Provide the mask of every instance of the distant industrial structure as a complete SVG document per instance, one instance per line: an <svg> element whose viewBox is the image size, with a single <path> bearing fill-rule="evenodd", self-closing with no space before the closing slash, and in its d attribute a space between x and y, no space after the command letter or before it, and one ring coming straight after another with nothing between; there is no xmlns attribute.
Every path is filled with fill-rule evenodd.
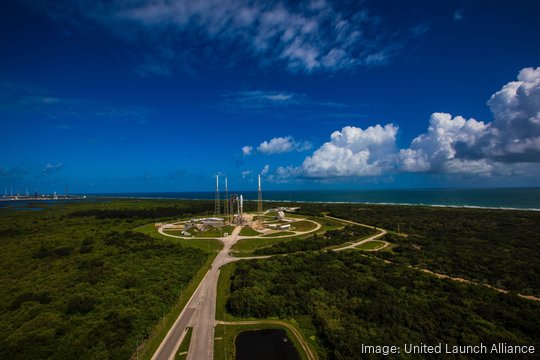
<svg viewBox="0 0 540 360"><path fill-rule="evenodd" d="M0 201L24 200L28 201L41 200L68 200L83 199L87 196L69 195L67 185L65 188L65 192L63 196L54 191L53 194L39 194L36 188L33 194L31 194L27 186L25 186L25 191L23 195L17 188L15 195L13 189L12 184L9 188L9 195L8 192L8 186L4 186L4 194L0 197Z"/></svg>
<svg viewBox="0 0 540 360"><path fill-rule="evenodd" d="M224 194L220 194L219 179L219 175L216 175L215 212L214 216L201 218L197 217L186 220L181 220L171 223L155 223L155 227L161 231L165 231L178 232L183 237L213 238L218 237L223 238L229 236L229 232L236 226L248 227L252 229L251 235L240 235L243 236L263 236L275 234L277 236L285 236L291 234L283 232L296 231L295 226L300 220L294 217L287 217L285 213L294 213L300 207L280 207L269 209L264 213L262 201L262 183L261 175L258 175L257 182L257 188L258 192L257 201L257 209L256 214L253 210L248 213L244 213L244 198L243 194L229 193L228 178L225 176Z"/></svg>
<svg viewBox="0 0 540 360"><path fill-rule="evenodd" d="M244 215L244 198L242 194L229 194L228 182L228 178L225 176L225 188L223 202L223 213L221 210L221 196L219 186L219 173L216 176L215 200L214 213L214 218L219 218L222 214L225 221L231 224L242 225L246 225L248 222ZM257 216L257 225L260 226L260 219L263 213L262 197L261 176L258 174L258 193Z"/></svg>

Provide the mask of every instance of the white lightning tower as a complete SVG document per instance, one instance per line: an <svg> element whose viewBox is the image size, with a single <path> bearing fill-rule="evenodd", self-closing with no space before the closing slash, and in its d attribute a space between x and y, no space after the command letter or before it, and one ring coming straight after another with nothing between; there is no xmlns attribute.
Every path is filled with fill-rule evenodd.
<svg viewBox="0 0 540 360"><path fill-rule="evenodd" d="M263 211L262 200L261 178L261 177L260 173L258 176L258 202L257 211L258 218L259 220L262 215Z"/></svg>
<svg viewBox="0 0 540 360"><path fill-rule="evenodd" d="M228 185L228 180L226 176L225 179L225 190L224 209L224 216L226 220L224 221L229 221L229 217L230 213L229 204Z"/></svg>
<svg viewBox="0 0 540 360"><path fill-rule="evenodd" d="M216 184L215 203L215 217L218 217L220 214L220 208L219 189L219 175L216 175Z"/></svg>

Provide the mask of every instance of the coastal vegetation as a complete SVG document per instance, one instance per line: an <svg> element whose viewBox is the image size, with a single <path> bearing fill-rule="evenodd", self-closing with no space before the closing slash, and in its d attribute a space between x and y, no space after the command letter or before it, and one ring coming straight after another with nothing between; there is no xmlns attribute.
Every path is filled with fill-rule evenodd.
<svg viewBox="0 0 540 360"><path fill-rule="evenodd" d="M353 204L315 204L303 203L299 212L306 215L328 215L391 230L383 239L395 244L391 251L374 252L373 255L405 265L409 265L456 277L460 277L521 293L534 295L540 298L540 285L538 281L540 250L540 213L533 211L525 211L409 206L396 206Z"/></svg>
<svg viewBox="0 0 540 360"><path fill-rule="evenodd" d="M402 265L388 264L374 257L367 257L358 251L338 252L329 251L322 253L302 254L252 261L243 261L229 265L234 268L224 273L229 279L223 283L227 315L237 318L257 318L308 319L315 329L320 359L347 359L358 358L362 345L422 343L473 344L512 343L510 344L540 346L540 337L536 331L540 325L540 304L511 295L502 294L488 288L439 279ZM476 355L471 354L459 357L463 359L485 358L485 354ZM415 359L429 359L431 354L415 355ZM376 359L378 355L365 355L365 359ZM535 357L524 355L523 359Z"/></svg>
<svg viewBox="0 0 540 360"><path fill-rule="evenodd" d="M161 236L153 236L134 230L140 226L164 218L186 217L198 213L203 215L214 204L201 202L115 200L110 202L43 205L44 211L0 210L0 359L128 359L145 339L155 332L155 326L178 302L181 294L189 290L190 281L213 259L214 250L205 251L206 247L186 247L174 239Z"/></svg>

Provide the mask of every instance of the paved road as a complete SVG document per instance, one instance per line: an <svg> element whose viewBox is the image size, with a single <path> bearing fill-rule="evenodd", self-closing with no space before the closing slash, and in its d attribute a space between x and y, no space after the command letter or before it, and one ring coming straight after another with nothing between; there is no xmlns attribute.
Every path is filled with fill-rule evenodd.
<svg viewBox="0 0 540 360"><path fill-rule="evenodd" d="M243 226L236 226L231 235L223 240L224 246L213 262L212 267L209 271L208 280L205 285L205 291L198 312L193 320L193 332L189 348L187 360L209 360L213 359L214 342L214 333L216 322L215 318L217 291L218 280L221 266L225 265L230 250L233 244L237 241L238 235Z"/></svg>
<svg viewBox="0 0 540 360"><path fill-rule="evenodd" d="M333 217L331 216L325 216L328 218L355 225L360 226L366 227L372 229L378 230L380 232L370 237L348 245L341 247L333 248L332 251L340 251L354 248L358 246L367 242L372 241L384 236L388 232L384 229L378 229L372 226L351 221ZM384 242L386 245L376 250L379 250L389 245L389 242L382 240L378 240Z"/></svg>
<svg viewBox="0 0 540 360"><path fill-rule="evenodd" d="M152 360L169 360L174 358L187 327L192 325L193 331L188 356L188 360L210 360L213 358L216 299L217 293L217 283L219 276L219 268L226 263L230 249L235 242L242 227L238 226L234 230L230 236L221 240L224 242L224 246L213 261L211 269L206 274L199 285L152 358Z"/></svg>

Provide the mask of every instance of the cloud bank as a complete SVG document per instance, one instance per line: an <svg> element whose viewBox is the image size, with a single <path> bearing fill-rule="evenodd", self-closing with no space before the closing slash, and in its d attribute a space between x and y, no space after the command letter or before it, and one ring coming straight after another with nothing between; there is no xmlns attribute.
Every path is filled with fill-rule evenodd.
<svg viewBox="0 0 540 360"><path fill-rule="evenodd" d="M537 169L540 162L540 67L521 70L516 81L509 82L499 91L492 95L487 103L493 115L494 120L488 123L471 118L470 119L445 113L435 113L430 116L428 131L416 137L407 148L398 149L396 142L398 127L392 124L371 126L366 129L350 126L345 127L331 134L330 141L325 143L304 160L300 166L279 167L273 175L276 180L293 177L318 178L333 178L363 176L371 176L401 172L448 173L481 176L506 175L519 175L532 167Z"/></svg>

